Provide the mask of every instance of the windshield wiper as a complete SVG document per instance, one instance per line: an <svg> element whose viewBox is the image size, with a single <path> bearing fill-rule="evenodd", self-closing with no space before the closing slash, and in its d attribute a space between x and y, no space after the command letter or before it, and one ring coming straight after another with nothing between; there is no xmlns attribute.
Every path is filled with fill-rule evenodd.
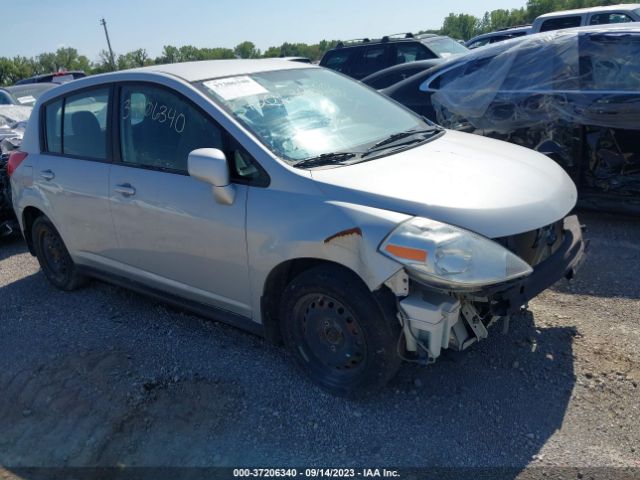
<svg viewBox="0 0 640 480"><path fill-rule="evenodd" d="M421 134L432 133L438 130L435 128L430 128L428 129L414 129L401 132L395 133L369 147L368 151L374 150L378 148L395 142L398 140L411 136Z"/></svg>
<svg viewBox="0 0 640 480"><path fill-rule="evenodd" d="M312 167L336 164L341 164L346 161L357 156L358 154L350 152L332 152L330 153L325 153L318 156L301 160L293 164L294 167Z"/></svg>

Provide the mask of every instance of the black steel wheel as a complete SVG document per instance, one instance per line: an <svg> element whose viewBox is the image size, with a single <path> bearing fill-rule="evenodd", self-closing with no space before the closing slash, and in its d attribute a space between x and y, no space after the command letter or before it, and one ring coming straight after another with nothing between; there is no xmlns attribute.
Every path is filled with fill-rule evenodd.
<svg viewBox="0 0 640 480"><path fill-rule="evenodd" d="M84 277L78 274L76 266L69 254L67 249L61 237L51 222L46 217L40 216L34 222L32 228L32 239L35 252L42 270L50 283L61 290L70 291L79 287L84 282Z"/></svg>
<svg viewBox="0 0 640 480"><path fill-rule="evenodd" d="M331 265L317 267L302 273L289 284L283 294L280 313L281 327L285 343L299 366L310 376L313 381L334 393L348 395L366 392L384 385L396 372L401 362L396 352L396 344L399 333L398 320L386 312L374 294L369 291L359 278L344 268Z"/></svg>

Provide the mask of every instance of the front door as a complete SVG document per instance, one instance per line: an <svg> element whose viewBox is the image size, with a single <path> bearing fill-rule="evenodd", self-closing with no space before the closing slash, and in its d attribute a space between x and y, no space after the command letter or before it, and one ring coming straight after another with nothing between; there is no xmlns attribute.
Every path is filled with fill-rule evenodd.
<svg viewBox="0 0 640 480"><path fill-rule="evenodd" d="M246 186L239 184L233 205L223 205L214 200L211 186L187 175L187 160L189 152L195 149L207 147L225 150L226 134L203 112L186 99L167 89L146 84L131 84L120 87L118 122L121 161L112 166L110 177L110 191L111 211L119 245L114 255L120 265L133 279L173 294L250 317L250 304L245 227Z"/></svg>

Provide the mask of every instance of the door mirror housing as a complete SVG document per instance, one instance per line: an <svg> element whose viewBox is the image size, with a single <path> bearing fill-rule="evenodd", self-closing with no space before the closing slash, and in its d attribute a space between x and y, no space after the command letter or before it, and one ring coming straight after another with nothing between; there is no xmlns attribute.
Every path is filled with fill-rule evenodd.
<svg viewBox="0 0 640 480"><path fill-rule="evenodd" d="M221 150L214 148L202 148L191 151L188 156L188 172L190 176L194 178L212 185L212 190L215 200L219 203L228 205L232 204L235 198L235 187L231 184L228 163L225 154Z"/></svg>

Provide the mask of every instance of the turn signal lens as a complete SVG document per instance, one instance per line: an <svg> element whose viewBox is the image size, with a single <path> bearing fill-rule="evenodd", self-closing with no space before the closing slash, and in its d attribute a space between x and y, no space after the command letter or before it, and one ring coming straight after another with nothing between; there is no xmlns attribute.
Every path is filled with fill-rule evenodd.
<svg viewBox="0 0 640 480"><path fill-rule="evenodd" d="M385 247L385 251L395 257L421 262L426 262L427 256L427 251L419 249L413 248L392 244L387 244Z"/></svg>

